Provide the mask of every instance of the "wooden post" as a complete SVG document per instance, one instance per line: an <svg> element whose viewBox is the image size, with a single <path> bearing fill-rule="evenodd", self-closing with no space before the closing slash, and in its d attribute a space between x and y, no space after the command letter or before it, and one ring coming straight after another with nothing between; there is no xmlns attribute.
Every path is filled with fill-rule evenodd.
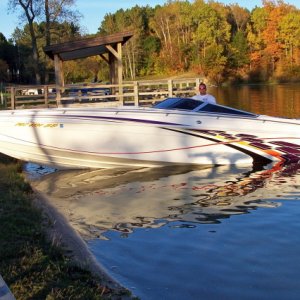
<svg viewBox="0 0 300 300"><path fill-rule="evenodd" d="M58 55L54 55L55 74L56 81L56 85L63 86L64 86L64 77L63 66L62 61Z"/></svg>
<svg viewBox="0 0 300 300"><path fill-rule="evenodd" d="M56 102L58 108L61 104L61 88L58 86L56 86Z"/></svg>
<svg viewBox="0 0 300 300"><path fill-rule="evenodd" d="M134 84L133 89L134 87L134 104L135 106L139 106L139 86L137 81L134 81L133 84Z"/></svg>
<svg viewBox="0 0 300 300"><path fill-rule="evenodd" d="M195 87L195 91L198 95L198 90L200 83L200 78L196 78L196 83L195 81L196 85Z"/></svg>
<svg viewBox="0 0 300 300"><path fill-rule="evenodd" d="M4 99L2 89L1 92L1 105L4 105Z"/></svg>
<svg viewBox="0 0 300 300"><path fill-rule="evenodd" d="M58 107L61 103L61 88L64 87L64 77L63 70L62 61L56 53L54 56L55 75L56 81L56 97L57 105Z"/></svg>
<svg viewBox="0 0 300 300"><path fill-rule="evenodd" d="M79 89L77 93L77 95L79 103L82 101L82 90Z"/></svg>
<svg viewBox="0 0 300 300"><path fill-rule="evenodd" d="M11 109L14 110L16 105L15 100L16 100L15 97L15 88L13 87L11 87Z"/></svg>
<svg viewBox="0 0 300 300"><path fill-rule="evenodd" d="M173 97L173 85L172 87L173 81L171 80L172 79L168 80L168 95L169 97Z"/></svg>
<svg viewBox="0 0 300 300"><path fill-rule="evenodd" d="M117 46L117 50L116 50L110 45L106 45L106 48L110 51L109 55L110 59L109 58L110 64L110 71L112 80L114 80L115 81L111 83L118 83L119 98L119 102L121 102L121 104L124 104L123 91L122 70L123 70L122 65L122 44L118 42Z"/></svg>
<svg viewBox="0 0 300 300"><path fill-rule="evenodd" d="M108 53L109 59L109 66L110 78L110 82L111 84L115 84L116 83L115 74L115 61L114 57L112 53ZM112 95L116 94L116 88L114 87L112 87L111 90Z"/></svg>
<svg viewBox="0 0 300 300"><path fill-rule="evenodd" d="M119 101L120 101L122 105L124 105L123 88L123 79L122 75L123 71L122 62L122 44L119 42L117 45L117 55L118 53L117 60L117 71L118 75L119 93Z"/></svg>
<svg viewBox="0 0 300 300"><path fill-rule="evenodd" d="M45 85L44 88L44 95L45 107L49 108L47 107L49 107L48 102L48 86Z"/></svg>

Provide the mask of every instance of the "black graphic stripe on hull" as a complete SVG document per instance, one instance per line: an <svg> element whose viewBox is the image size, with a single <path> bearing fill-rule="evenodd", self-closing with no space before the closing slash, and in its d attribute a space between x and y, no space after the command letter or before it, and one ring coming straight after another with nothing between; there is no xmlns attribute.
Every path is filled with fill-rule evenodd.
<svg viewBox="0 0 300 300"><path fill-rule="evenodd" d="M194 132L189 132L189 129L183 131L178 129L164 128L163 129L170 131L181 133L188 135L205 139L210 141L220 143L218 144L223 144L229 147L239 151L251 157L252 157L254 163L258 163L267 164L271 162L272 162L272 160L267 158L266 157L250 151L241 147L232 144L232 142L236 142L236 140L233 140L226 142L219 141L219 140L212 137L202 136L204 135L194 133L195 130L190 130Z"/></svg>

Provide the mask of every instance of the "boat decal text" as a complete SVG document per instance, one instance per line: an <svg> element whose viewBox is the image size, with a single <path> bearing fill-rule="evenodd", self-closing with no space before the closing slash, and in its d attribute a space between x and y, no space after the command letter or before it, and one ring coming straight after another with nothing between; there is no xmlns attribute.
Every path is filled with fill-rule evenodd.
<svg viewBox="0 0 300 300"><path fill-rule="evenodd" d="M28 122L19 122L15 124L15 126L24 127L30 127L37 128L41 127L48 128L53 128L58 127L59 124L57 123L44 123Z"/></svg>

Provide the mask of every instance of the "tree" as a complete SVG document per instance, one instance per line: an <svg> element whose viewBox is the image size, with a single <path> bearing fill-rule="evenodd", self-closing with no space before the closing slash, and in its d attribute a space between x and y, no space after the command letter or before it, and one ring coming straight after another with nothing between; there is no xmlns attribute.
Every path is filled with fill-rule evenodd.
<svg viewBox="0 0 300 300"><path fill-rule="evenodd" d="M32 65L35 76L35 82L41 85L42 71L41 54L39 50L38 40L44 39L43 46L51 44L51 31L53 28L59 21L66 20L77 22L79 15L68 8L73 6L76 0L8 0L11 9L14 10L21 9L20 21L27 23L30 36L32 56ZM44 21L44 31L38 31L40 21Z"/></svg>
<svg viewBox="0 0 300 300"><path fill-rule="evenodd" d="M219 82L223 76L227 62L226 53L230 38L231 27L227 20L226 10L222 10L220 5L216 5L216 10L211 5L205 4L201 1L198 1L199 8L197 5L193 11L192 16L195 23L194 38L195 48L198 52L198 63L200 63L200 71L205 73L214 80ZM211 67L211 71L209 70L209 66Z"/></svg>
<svg viewBox="0 0 300 300"><path fill-rule="evenodd" d="M50 45L51 41L51 35L54 33L56 24L66 22L70 24L78 24L78 20L82 17L78 11L71 9L75 4L75 0L44 0L44 10L41 21L45 21L45 32L46 46Z"/></svg>
<svg viewBox="0 0 300 300"><path fill-rule="evenodd" d="M1 71L1 78L6 81L13 81L18 79L19 66L19 62L17 52L17 47L13 44L11 40L7 41L5 37L1 32L0 34L0 49ZM3 69L6 68L5 70Z"/></svg>
<svg viewBox="0 0 300 300"><path fill-rule="evenodd" d="M26 19L27 21L31 39L31 45L33 61L33 67L35 75L35 79L37 84L40 84L41 82L40 65L38 49L37 44L37 40L36 33L34 27L34 22L40 14L41 10L40 0L9 0L10 7L14 10L15 10L19 7L22 9L24 14L21 15L21 19Z"/></svg>
<svg viewBox="0 0 300 300"><path fill-rule="evenodd" d="M247 40L244 34L244 32L240 31L238 31L233 37L231 44L230 52L231 54L230 59L231 67L236 68L240 68L249 63L249 59L248 46Z"/></svg>
<svg viewBox="0 0 300 300"><path fill-rule="evenodd" d="M169 9L169 5L168 4L156 7L155 12L153 16L150 21L150 27L152 31L155 35L161 42L161 49L159 57L161 67L164 72L167 72L173 69L175 63L179 63L175 59L174 55L175 53L174 48L175 46L172 41L172 21L174 18L173 12Z"/></svg>
<svg viewBox="0 0 300 300"><path fill-rule="evenodd" d="M238 4L231 4L230 6L230 10L235 24L236 30L237 31L245 31L246 29L246 27L250 17L250 14L248 10L239 6Z"/></svg>
<svg viewBox="0 0 300 300"><path fill-rule="evenodd" d="M7 70L10 70L8 69L8 65L5 60L0 59L0 82L4 82L8 81L8 77Z"/></svg>
<svg viewBox="0 0 300 300"><path fill-rule="evenodd" d="M266 26L263 31L262 35L266 45L264 51L264 55L269 58L269 60L271 67L271 71L273 75L275 68L275 63L279 60L282 53L283 48L281 42L277 38L279 24L282 18L288 13L291 8L292 7L288 5L283 2L279 0L277 4L276 1L264 0L263 3L265 9L267 13Z"/></svg>
<svg viewBox="0 0 300 300"><path fill-rule="evenodd" d="M256 78L261 69L264 68L262 63L263 61L263 51L265 47L265 41L263 38L263 33L267 23L267 11L263 8L256 7L251 13L250 21L247 25L247 38L250 55L250 73L254 74Z"/></svg>
<svg viewBox="0 0 300 300"><path fill-rule="evenodd" d="M145 53L143 46L148 36L148 25L149 23L148 18L152 11L149 7L142 7L137 6L126 10L120 9L114 14L108 14L105 16L100 28L99 29L99 33L104 34L111 34L116 32L120 32L128 30L133 31L134 33L133 37L125 44L123 54L124 70L123 68L124 77L127 78L134 79L144 67L145 61L149 55L148 53Z"/></svg>
<svg viewBox="0 0 300 300"><path fill-rule="evenodd" d="M286 56L289 57L290 64L292 65L294 61L294 56L296 48L300 47L300 12L295 10L289 13L282 18L279 24L278 34L278 38L282 43L285 50Z"/></svg>

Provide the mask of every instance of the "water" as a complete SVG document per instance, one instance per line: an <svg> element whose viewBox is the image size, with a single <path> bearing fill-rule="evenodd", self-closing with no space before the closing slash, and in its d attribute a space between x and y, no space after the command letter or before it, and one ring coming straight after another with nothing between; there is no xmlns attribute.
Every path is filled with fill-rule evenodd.
<svg viewBox="0 0 300 300"><path fill-rule="evenodd" d="M257 166L255 170L249 167L240 168L229 166L190 169L176 168L126 170L60 171L32 179L36 188L47 196L51 201L68 219L72 225L87 241L89 247L96 257L112 276L142 299L298 299L300 291L300 221L300 164L283 165L279 164ZM296 84L270 87L241 87L237 89L226 88L214 90L219 102L254 112L280 116L300 117L300 88ZM40 174L46 173L40 168L36 171ZM35 173L34 167L30 166L29 171Z"/></svg>
<svg viewBox="0 0 300 300"><path fill-rule="evenodd" d="M91 239L89 245L95 255L116 279L129 288L142 299L199 299L199 295L204 299L299 299L300 262L299 253L300 249L299 222L300 177L299 164L278 170L278 166L266 171L255 172L250 174L246 171L235 173L235 180L228 169L220 168L213 170L193 171L189 173L162 178L156 181L135 183L135 191L142 194L134 198L132 193L123 204L126 210L138 211L128 219L122 211L122 207L115 211L110 225L111 229L102 233L106 240ZM126 196L132 184L126 184L119 192ZM118 191L114 188L106 191L113 193L118 199ZM104 228L99 219L96 226ZM154 209L153 200L157 203Z"/></svg>
<svg viewBox="0 0 300 300"><path fill-rule="evenodd" d="M112 276L142 299L199 299L199 295L204 299L298 299L300 271L300 238L299 234L300 192L300 164L285 165L275 164L256 170L249 168L219 167L203 169L179 169L173 168L129 170L60 171L49 174L33 182L36 188L46 194L52 202L68 219L72 225L88 242L89 248Z"/></svg>
<svg viewBox="0 0 300 300"><path fill-rule="evenodd" d="M240 109L260 114L264 114L274 116L294 118L300 118L300 84L282 84L280 85L243 85L231 87L213 87L209 88L208 92L213 94L216 98L219 104L228 105Z"/></svg>

